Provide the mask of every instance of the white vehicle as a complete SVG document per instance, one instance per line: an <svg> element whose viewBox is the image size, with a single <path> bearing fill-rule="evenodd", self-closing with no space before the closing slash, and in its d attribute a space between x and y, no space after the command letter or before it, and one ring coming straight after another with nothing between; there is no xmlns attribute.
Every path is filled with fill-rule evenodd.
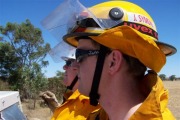
<svg viewBox="0 0 180 120"><path fill-rule="evenodd" d="M17 91L0 91L0 120L27 120L24 114L23 113L20 99L19 92Z"/></svg>

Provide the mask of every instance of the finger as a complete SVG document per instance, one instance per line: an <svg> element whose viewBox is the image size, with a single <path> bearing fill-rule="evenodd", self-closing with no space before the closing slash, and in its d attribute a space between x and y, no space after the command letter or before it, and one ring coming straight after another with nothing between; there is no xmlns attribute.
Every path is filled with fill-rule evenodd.
<svg viewBox="0 0 180 120"><path fill-rule="evenodd" d="M40 92L39 95L41 98L45 92Z"/></svg>
<svg viewBox="0 0 180 120"><path fill-rule="evenodd" d="M55 94L49 91L47 91L46 94L52 97L56 96L55 95Z"/></svg>

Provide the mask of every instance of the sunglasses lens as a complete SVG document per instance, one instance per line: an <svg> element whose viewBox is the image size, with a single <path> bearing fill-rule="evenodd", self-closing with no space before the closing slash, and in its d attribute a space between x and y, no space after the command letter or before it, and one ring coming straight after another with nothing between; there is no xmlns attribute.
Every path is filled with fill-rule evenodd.
<svg viewBox="0 0 180 120"><path fill-rule="evenodd" d="M85 57L83 54L82 56L78 56L76 60L77 60L78 63L82 62Z"/></svg>
<svg viewBox="0 0 180 120"><path fill-rule="evenodd" d="M99 51L97 50L88 50L76 49L76 53L75 54L77 63L78 62L82 62L83 59L88 56L98 55L99 53Z"/></svg>
<svg viewBox="0 0 180 120"><path fill-rule="evenodd" d="M75 55L76 59L79 57L81 52L80 49L76 49Z"/></svg>
<svg viewBox="0 0 180 120"><path fill-rule="evenodd" d="M82 62L82 61L86 55L87 54L86 51L80 49L76 49L76 54L75 52L76 60L78 63Z"/></svg>
<svg viewBox="0 0 180 120"><path fill-rule="evenodd" d="M68 60L70 61L66 61L66 66L70 66L72 62L73 61Z"/></svg>

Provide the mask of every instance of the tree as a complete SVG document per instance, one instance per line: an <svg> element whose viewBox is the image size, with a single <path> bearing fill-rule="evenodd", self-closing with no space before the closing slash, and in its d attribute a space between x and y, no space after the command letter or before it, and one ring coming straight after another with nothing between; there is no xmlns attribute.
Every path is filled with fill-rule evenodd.
<svg viewBox="0 0 180 120"><path fill-rule="evenodd" d="M65 72L57 71L56 73L56 77L58 77L61 81L63 79L64 73Z"/></svg>
<svg viewBox="0 0 180 120"><path fill-rule="evenodd" d="M160 74L159 77L163 80L167 79L166 78L166 75L164 74Z"/></svg>
<svg viewBox="0 0 180 120"><path fill-rule="evenodd" d="M36 101L39 97L39 92L48 88L48 79L44 77L44 75L41 71L41 69L39 65L39 64L34 63L33 65L33 69L25 68L25 72L23 72L23 76L22 74L24 81L24 85L22 85L22 90L24 91L26 91L21 94L23 97L24 98L29 98L33 99L34 103L32 107L35 109Z"/></svg>
<svg viewBox="0 0 180 120"><path fill-rule="evenodd" d="M9 66L5 68L4 66L3 70L5 71L6 69L6 75L8 75L9 82L13 85L13 89L20 89L20 91L24 94L29 94L28 92L24 90L23 86L26 85L26 90L31 90L32 93L32 87L33 89L32 82L35 86L35 83L39 85L39 82L44 79L44 77L41 71L41 68L45 67L48 65L48 61L44 60L47 54L50 49L50 45L46 43L47 44L45 44L43 39L41 30L40 29L33 26L29 20L25 20L27 21L20 23L22 24L12 23L8 22L5 27L1 26L0 27L1 43L7 42L10 46L9 47L9 51L7 55L8 60L4 58L4 54L1 59L5 59L4 64L10 65ZM10 63L12 63L16 66L13 67L15 68L13 72L10 72L7 70L11 68ZM14 63L14 62L13 61L13 59L17 59L18 61ZM12 53L13 57L11 58ZM37 85L36 88L38 88ZM12 62L7 62L10 61Z"/></svg>
<svg viewBox="0 0 180 120"><path fill-rule="evenodd" d="M27 21L24 23L19 24L15 23L8 23L7 22L6 27L0 27L1 34L5 36L9 39L5 41L9 41L11 45L14 49L17 57L21 58L20 62L22 67L23 66L31 67L31 66L35 61L35 63L39 63L43 61L47 53L50 49L50 45L49 44L45 44L44 46L44 41L42 37L42 33L40 29L34 27L29 20L25 20ZM47 65L47 63L44 64Z"/></svg>
<svg viewBox="0 0 180 120"><path fill-rule="evenodd" d="M16 57L15 52L12 47L8 42L0 42L0 62L1 60L0 64L1 62L0 67L0 76L5 79L9 77L8 76L12 73L16 71L14 70L16 70L18 66L17 67L19 59L19 58Z"/></svg>
<svg viewBox="0 0 180 120"><path fill-rule="evenodd" d="M49 82L48 89L52 91L51 92L55 93L56 97L60 100L61 99L66 88L63 84L62 82L64 74L64 72L58 71L57 70L56 76L52 78L49 78Z"/></svg>
<svg viewBox="0 0 180 120"><path fill-rule="evenodd" d="M174 81L176 78L176 76L174 75L172 75L168 78L172 81Z"/></svg>

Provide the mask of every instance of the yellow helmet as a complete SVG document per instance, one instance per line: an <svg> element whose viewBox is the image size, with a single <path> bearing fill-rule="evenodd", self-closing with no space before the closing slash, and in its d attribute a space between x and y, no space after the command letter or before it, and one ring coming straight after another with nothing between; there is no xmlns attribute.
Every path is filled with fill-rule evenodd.
<svg viewBox="0 0 180 120"><path fill-rule="evenodd" d="M95 17L96 18L95 22L97 22L97 24L93 24L91 19L85 19L80 22L81 29L76 27L76 30L73 30L73 32L82 33L88 33L99 34L104 32L104 30L105 29L106 30L113 27L126 25L131 27L143 33L148 37L154 40L158 40L158 36L155 24L154 23L154 22L148 13L140 7L132 3L124 1L111 1L107 2L101 3L92 7L88 9ZM88 24L92 24L95 26L88 26ZM98 30L99 26L104 29L99 29ZM84 24L87 24L87 26L84 26ZM90 23L85 23L85 22L89 22ZM83 12L81 15L83 16ZM69 41L68 38L67 41Z"/></svg>
<svg viewBox="0 0 180 120"><path fill-rule="evenodd" d="M73 30L73 32L64 36L65 41L66 41L72 45L75 46L77 45L76 41L70 40L72 39L68 37L74 36L71 34L77 33L78 35L76 36L90 35L95 36L104 32L108 29L106 28L111 28L117 26L125 26L125 25L129 26L134 29L142 33L143 38L154 40L155 40L160 48L165 54L166 55L171 55L175 53L177 51L176 50L173 46L163 43L157 41L158 39L158 35L155 23L154 22L150 15L143 9L137 5L126 1L109 1L107 2L101 3L92 7L91 6L88 10L98 19L94 21L97 22L95 26L87 27L76 27L76 30ZM86 22L92 22L92 20L83 20ZM99 29L99 26L104 28L106 29ZM82 21L80 22L83 24L84 24ZM92 24L94 23L90 23L88 24Z"/></svg>
<svg viewBox="0 0 180 120"><path fill-rule="evenodd" d="M64 36L64 40L68 43L74 46L77 46L77 42L75 38L82 36L88 36L97 42L103 45L112 49L118 49L124 53L140 60L143 64L157 72L162 68L166 61L165 55L171 55L175 53L176 49L172 46L158 41L158 35L155 23L149 14L143 9L137 5L126 1L109 1L107 2L101 3L92 7L88 9L93 15L96 19L94 21L96 23L91 23L93 20L90 18L84 19L80 21L79 25L75 27L72 32Z"/></svg>
<svg viewBox="0 0 180 120"><path fill-rule="evenodd" d="M67 0L67 2L59 8L54 13L51 17L55 22L55 27L60 26L66 23L68 27L67 28L68 32L63 36L64 41L68 43L73 46L77 46L78 43L76 39L78 37L82 37L87 36L91 38L97 42L109 48L114 49L118 49L122 52L138 59L145 65L151 69L157 72L162 68L166 61L165 55L167 56L175 53L177 49L172 46L158 41L158 35L156 27L154 21L146 11L137 5L126 1L110 1L98 4L87 9L77 0ZM67 7L70 6L68 9L68 13L64 13L63 6ZM54 18L58 16L58 20ZM64 14L60 13L59 11L63 12ZM64 17L64 20L60 19ZM47 23L50 21L46 22Z"/></svg>

